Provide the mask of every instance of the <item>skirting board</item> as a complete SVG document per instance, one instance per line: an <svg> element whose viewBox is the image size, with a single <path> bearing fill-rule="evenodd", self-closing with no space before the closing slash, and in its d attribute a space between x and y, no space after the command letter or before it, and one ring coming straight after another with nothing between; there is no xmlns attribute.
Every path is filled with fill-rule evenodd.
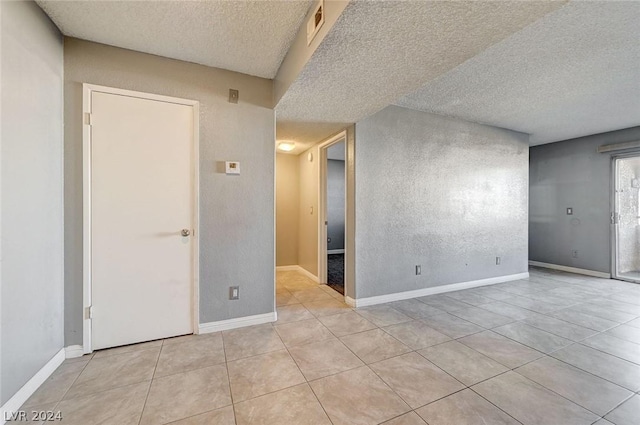
<svg viewBox="0 0 640 425"><path fill-rule="evenodd" d="M65 359L65 349L63 348L50 360L15 394L0 408L0 424L3 425L11 418L11 414L18 411L20 408L34 393L52 374L62 363Z"/></svg>
<svg viewBox="0 0 640 425"><path fill-rule="evenodd" d="M290 265L288 266L277 266L276 269L278 271L297 271L303 274L308 277L312 280L317 283L319 282L319 278L315 275L298 265Z"/></svg>
<svg viewBox="0 0 640 425"><path fill-rule="evenodd" d="M610 279L611 275L608 273L578 268L547 263L535 261L529 261L529 265L551 269L573 273L602 278Z"/></svg>
<svg viewBox="0 0 640 425"><path fill-rule="evenodd" d="M529 272L523 273L496 277L478 280L438 286L415 290L357 299L345 296L345 302L352 307L362 307L386 303L389 302L402 300L426 296L466 289L494 284L523 279L529 278Z"/></svg>
<svg viewBox="0 0 640 425"><path fill-rule="evenodd" d="M65 348L65 356L67 359L80 357L84 355L84 349L82 345L74 345L66 347Z"/></svg>
<svg viewBox="0 0 640 425"><path fill-rule="evenodd" d="M336 249L334 250L327 250L327 254L344 254L345 252L345 250L343 249Z"/></svg>
<svg viewBox="0 0 640 425"><path fill-rule="evenodd" d="M213 322L199 324L199 333L201 334L210 333L233 329L249 326L273 322L277 321L277 313L275 312L263 314L243 317Z"/></svg>

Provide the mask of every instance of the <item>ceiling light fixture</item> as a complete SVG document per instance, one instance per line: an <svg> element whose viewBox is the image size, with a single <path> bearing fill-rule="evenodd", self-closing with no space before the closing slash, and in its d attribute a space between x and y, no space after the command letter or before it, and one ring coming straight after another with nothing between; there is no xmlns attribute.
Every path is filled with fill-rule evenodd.
<svg viewBox="0 0 640 425"><path fill-rule="evenodd" d="M293 142L282 142L278 144L278 149L285 152L288 152L292 151L295 147L295 143Z"/></svg>

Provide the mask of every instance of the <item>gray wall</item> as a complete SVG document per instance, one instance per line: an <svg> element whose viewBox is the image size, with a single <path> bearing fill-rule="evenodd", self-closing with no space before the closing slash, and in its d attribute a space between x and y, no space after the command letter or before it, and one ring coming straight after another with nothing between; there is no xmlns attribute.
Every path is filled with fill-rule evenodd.
<svg viewBox="0 0 640 425"><path fill-rule="evenodd" d="M200 320L204 323L274 311L274 207L275 119L272 107L272 82L265 79L74 39L65 38L65 45L65 282L65 330L66 344L81 344L82 337L82 82L196 100L200 101ZM238 176L225 176L221 162L226 160L240 160L242 174ZM228 301L229 285L240 285L240 300ZM239 89L240 104L227 103L229 88Z"/></svg>
<svg viewBox="0 0 640 425"><path fill-rule="evenodd" d="M1 68L1 243L1 318L0 365L1 371L0 404L4 404L10 398L63 347L63 158L62 119L63 49L62 36L36 4L31 2L0 2L2 63Z"/></svg>
<svg viewBox="0 0 640 425"><path fill-rule="evenodd" d="M345 161L328 159L327 162L327 219L328 223L327 230L327 237L332 241L327 243L327 249L330 250L344 249L345 231ZM339 144L344 150L344 142Z"/></svg>
<svg viewBox="0 0 640 425"><path fill-rule="evenodd" d="M390 106L356 124L357 151L355 173L357 211L355 221L357 299L460 282L527 272L527 259L528 187L528 135L394 106ZM415 276L415 267L422 265L422 275ZM495 256L502 256L502 265L496 266Z"/></svg>
<svg viewBox="0 0 640 425"><path fill-rule="evenodd" d="M610 227L611 155L596 153L598 145L640 140L640 126L628 129L532 147L530 151L530 210L529 243L530 260L603 272L610 273ZM566 207L573 207L573 216L566 215ZM578 250L578 258L572 258L572 250Z"/></svg>

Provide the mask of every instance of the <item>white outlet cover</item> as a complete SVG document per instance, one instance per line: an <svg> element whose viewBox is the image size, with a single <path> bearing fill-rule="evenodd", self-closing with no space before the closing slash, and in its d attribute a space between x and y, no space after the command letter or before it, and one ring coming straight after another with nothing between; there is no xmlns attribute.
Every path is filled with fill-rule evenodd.
<svg viewBox="0 0 640 425"><path fill-rule="evenodd" d="M227 161L226 160L225 165L226 174L237 175L241 174L240 173L240 163L236 161Z"/></svg>

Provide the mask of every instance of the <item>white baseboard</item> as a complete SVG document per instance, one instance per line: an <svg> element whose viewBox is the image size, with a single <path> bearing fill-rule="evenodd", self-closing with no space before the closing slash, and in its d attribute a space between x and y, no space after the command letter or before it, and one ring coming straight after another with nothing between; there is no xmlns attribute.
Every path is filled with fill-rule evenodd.
<svg viewBox="0 0 640 425"><path fill-rule="evenodd" d="M291 265L287 266L277 266L276 269L278 271L297 271L303 274L312 280L317 283L319 283L319 278L315 275L298 265Z"/></svg>
<svg viewBox="0 0 640 425"><path fill-rule="evenodd" d="M225 320L199 324L199 333L203 334L216 332L250 326L273 322L277 321L277 313L275 312L269 313L249 316Z"/></svg>
<svg viewBox="0 0 640 425"><path fill-rule="evenodd" d="M335 249L333 250L327 250L327 254L344 254L345 252L345 250L343 249Z"/></svg>
<svg viewBox="0 0 640 425"><path fill-rule="evenodd" d="M298 271L299 268L301 268L297 265L290 265L286 266L277 266L276 269L278 271Z"/></svg>
<svg viewBox="0 0 640 425"><path fill-rule="evenodd" d="M529 272L523 273L496 277L445 285L426 288L371 297L354 299L350 297L345 297L345 302L352 307L362 307L386 303L396 301L438 294L494 284L523 279L529 278Z"/></svg>
<svg viewBox="0 0 640 425"><path fill-rule="evenodd" d="M11 418L11 414L18 411L20 408L34 393L52 374L62 363L65 358L65 349L63 348L51 359L26 383L0 408L0 425L4 425Z"/></svg>
<svg viewBox="0 0 640 425"><path fill-rule="evenodd" d="M608 273L578 268L573 267L541 262L535 261L529 261L529 265L551 269L573 273L602 278L610 279L611 275Z"/></svg>
<svg viewBox="0 0 640 425"><path fill-rule="evenodd" d="M65 348L65 356L67 359L81 357L84 355L84 349L82 345L74 345L66 347Z"/></svg>

